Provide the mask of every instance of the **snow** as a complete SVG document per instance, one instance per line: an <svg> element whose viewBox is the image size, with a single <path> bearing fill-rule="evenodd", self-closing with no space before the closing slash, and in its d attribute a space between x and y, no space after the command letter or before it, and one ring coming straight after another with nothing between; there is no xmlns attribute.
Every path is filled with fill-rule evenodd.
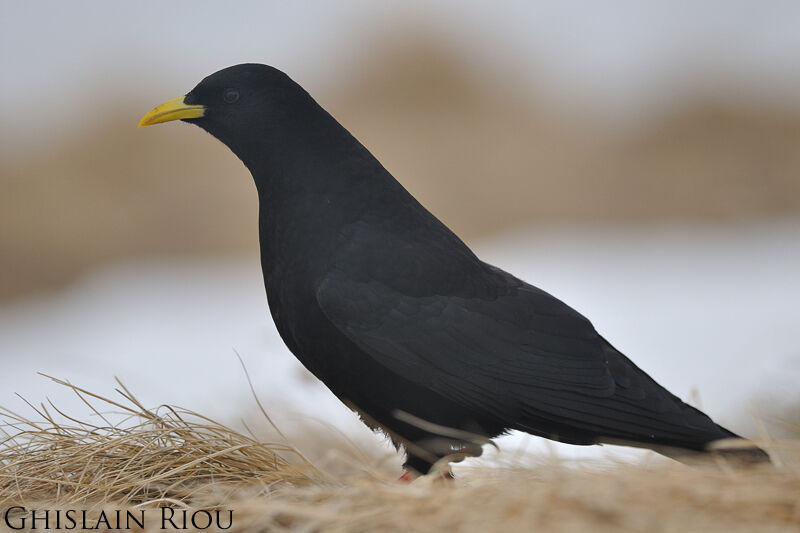
<svg viewBox="0 0 800 533"><path fill-rule="evenodd" d="M556 295L591 319L600 333L670 390L689 401L697 391L704 411L733 430L751 431L749 408L754 398L766 397L782 400L796 396L800 369L800 350L795 340L800 317L800 219L713 226L580 227L518 231L475 244L480 257ZM157 259L120 264L96 271L67 289L0 307L0 405L22 412L29 410L13 392L37 404L47 397L72 414L88 414L88 410L72 393L35 373L43 372L111 397L117 375L147 407L173 403L227 421L255 408L236 353L240 354L268 411L282 428L313 419L324 420L344 433L380 442L324 386L309 376L283 345L268 314L258 260L254 255L221 259ZM607 457L609 448L552 447L543 440L514 434L498 440L503 453L525 445L540 451L555 450L563 457ZM632 458L640 455L620 448L614 456Z"/></svg>

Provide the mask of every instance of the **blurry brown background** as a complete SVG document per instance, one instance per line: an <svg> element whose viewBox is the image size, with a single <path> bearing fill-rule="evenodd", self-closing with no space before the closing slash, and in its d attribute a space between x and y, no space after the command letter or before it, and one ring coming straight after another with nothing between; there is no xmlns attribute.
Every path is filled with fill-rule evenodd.
<svg viewBox="0 0 800 533"><path fill-rule="evenodd" d="M355 1L203 3L194 1L115 3L100 1L23 3L0 0L0 362L0 406L9 404L12 390L37 402L46 389L38 370L104 391L120 375L146 405L173 403L238 417L251 401L233 350L241 354L271 412L292 420L310 416L325 420L352 436L365 429L322 385L307 376L282 343L269 319L257 260L256 195L246 168L222 145L199 129L178 122L137 130L138 119L153 106L190 90L202 77L225 66L250 61L269 63L287 72L361 140L404 185L488 260L554 293L591 318L600 331L668 388L685 398L697 390L703 408L732 429L755 435L748 413L772 416L780 424L798 419L796 327L800 316L800 69L800 3L788 0L685 3L672 0L589 2Z"/></svg>
<svg viewBox="0 0 800 533"><path fill-rule="evenodd" d="M800 100L774 98L770 78L759 79L758 58L741 57L740 74L703 69L687 44L673 52L682 71L667 61L660 76L690 81L663 90L627 87L628 95L650 95L650 101L608 105L601 92L615 90L558 78L548 69L544 51L531 44L516 57L491 42L504 36L499 23L520 17L553 25L560 16L566 32L593 25L568 8L484 13L473 4L461 15L464 29L445 31L426 18L425 9L447 19L446 5L378 9L350 4L343 14L326 4L310 25L311 8L303 8L306 33L283 39L289 43L309 39L328 12L338 14L329 24L352 29L337 49L308 45L294 75L291 54L239 47L246 59L277 63L294 76L374 153L396 177L467 241L492 235L509 227L554 224L637 223L643 221L729 221L800 214ZM2 164L0 168L0 300L61 286L97 265L143 255L213 254L256 249L256 200L246 169L221 145L198 129L179 124L136 130L137 119L154 104L188 91L201 77L226 64L209 57L210 68L191 68L175 54L163 57L141 50L150 37L93 52L98 57L71 58L83 66L66 75L65 51L41 51L37 68L23 65L32 52L11 41L38 29L19 29L36 16L20 9L7 20L5 55L16 49L21 58L5 57ZM232 49L231 36L245 31L257 42L269 43L274 34L260 39L256 22L220 28L207 5L194 13L202 23L181 42L196 63L217 42ZM158 17L167 24L153 41L169 43L169 19L181 12L158 14L145 4L119 17L137 20L142 31ZM717 55L736 65L724 50L728 37L709 32L706 44L702 25L695 37L710 66ZM647 20L648 13L627 13L619 5L613 21L597 20L610 32ZM755 22L742 35L742 49L756 49L773 36ZM690 14L655 2L652 17L669 13L678 30L669 44L685 38L681 24ZM88 28L111 23L98 38L118 30L98 3L84 14ZM41 37L64 22L56 3L41 7ZM574 48L592 47L601 34L587 39L560 37ZM260 13L264 31L275 26L265 19L270 7L249 5ZM464 22L494 14L483 29ZM636 33L623 39L619 46L637 47ZM731 24L750 15L730 8ZM762 13L769 20L781 20L780 13ZM703 20L714 28L712 9ZM609 76L615 75L613 57L609 58ZM484 50L487 57L475 58L474 49ZM41 69L53 68L52 79ZM329 67L336 58L342 67Z"/></svg>

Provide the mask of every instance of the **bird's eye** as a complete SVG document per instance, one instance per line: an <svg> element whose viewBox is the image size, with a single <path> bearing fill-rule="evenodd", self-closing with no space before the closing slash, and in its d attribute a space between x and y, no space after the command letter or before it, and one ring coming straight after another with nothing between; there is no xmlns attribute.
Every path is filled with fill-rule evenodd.
<svg viewBox="0 0 800 533"><path fill-rule="evenodd" d="M225 89L223 96L225 103L234 103L239 100L240 95L238 91L234 89Z"/></svg>

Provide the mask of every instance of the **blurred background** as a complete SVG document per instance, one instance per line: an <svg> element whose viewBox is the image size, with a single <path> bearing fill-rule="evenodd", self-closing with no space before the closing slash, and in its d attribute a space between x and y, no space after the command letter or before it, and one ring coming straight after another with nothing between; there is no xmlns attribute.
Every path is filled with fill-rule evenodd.
<svg viewBox="0 0 800 533"><path fill-rule="evenodd" d="M226 148L197 128L177 123L136 130L138 119L154 105L189 91L202 77L230 64L261 61L285 70L369 148L404 185L487 260L557 295L591 318L600 332L662 383L734 429L758 437L761 420L775 437L800 420L800 351L796 334L800 321L800 6L794 1L507 2L255 2L18 3L4 0L0 25L0 313L0 406L17 406L16 392L34 402L58 394L37 371L109 391L117 375L149 404L175 403L228 418L253 407L235 352L241 355L270 411L285 424L318 419L369 440L368 432L285 350L268 315L257 256L256 195L247 171Z"/></svg>

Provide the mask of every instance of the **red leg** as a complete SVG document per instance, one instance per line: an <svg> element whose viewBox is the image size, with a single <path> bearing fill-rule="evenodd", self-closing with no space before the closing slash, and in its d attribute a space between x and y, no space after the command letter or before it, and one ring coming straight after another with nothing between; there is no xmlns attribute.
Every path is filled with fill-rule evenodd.
<svg viewBox="0 0 800 533"><path fill-rule="evenodd" d="M417 473L411 470L404 470L403 474L399 477L397 481L403 483L409 483L420 477Z"/></svg>

